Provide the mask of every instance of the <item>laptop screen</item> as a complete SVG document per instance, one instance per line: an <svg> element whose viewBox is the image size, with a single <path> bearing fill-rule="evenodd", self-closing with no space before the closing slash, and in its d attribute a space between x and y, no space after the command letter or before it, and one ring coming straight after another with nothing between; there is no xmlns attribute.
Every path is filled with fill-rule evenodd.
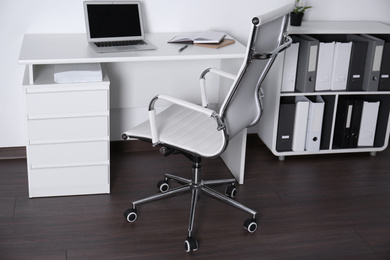
<svg viewBox="0 0 390 260"><path fill-rule="evenodd" d="M87 32L88 40L96 42L96 41L129 40L134 40L143 39L143 29L140 5L140 2L103 2L85 1L85 9Z"/></svg>

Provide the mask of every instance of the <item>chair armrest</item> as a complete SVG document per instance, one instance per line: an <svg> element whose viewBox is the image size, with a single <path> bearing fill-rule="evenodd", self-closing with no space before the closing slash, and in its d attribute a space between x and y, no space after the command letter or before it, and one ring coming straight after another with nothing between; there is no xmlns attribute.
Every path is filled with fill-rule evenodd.
<svg viewBox="0 0 390 260"><path fill-rule="evenodd" d="M228 73L218 69L214 68L209 68L202 72L202 73L200 77L200 87L201 93L202 105L203 107L207 107L208 105L208 101L206 92L205 79L206 74L210 73L209 72L234 80L236 77L236 75Z"/></svg>
<svg viewBox="0 0 390 260"><path fill-rule="evenodd" d="M159 142L159 136L157 128L156 119L156 112L154 108L154 105L158 99L162 99L167 101L187 108L204 114L210 117L212 117L217 120L218 129L223 129L224 125L222 121L216 113L212 110L193 103L180 99L166 95L162 94L159 94L152 99L149 105L149 115L152 138L152 141L153 145L157 145Z"/></svg>
<svg viewBox="0 0 390 260"><path fill-rule="evenodd" d="M149 107L149 111L152 110L154 110L154 104L158 99L162 99L175 104L185 107L204 114L211 117L215 112L215 111L201 106L188 101L184 100L174 97L163 94L158 94L160 95L155 96L150 103Z"/></svg>

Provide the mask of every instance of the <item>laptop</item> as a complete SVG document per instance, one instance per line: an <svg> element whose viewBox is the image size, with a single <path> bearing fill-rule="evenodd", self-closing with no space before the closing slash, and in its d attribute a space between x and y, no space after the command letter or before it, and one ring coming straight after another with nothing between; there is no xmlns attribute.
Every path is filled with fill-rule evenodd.
<svg viewBox="0 0 390 260"><path fill-rule="evenodd" d="M137 1L84 1L84 9L86 25L87 39L91 47L98 53L119 52L123 52L143 50L152 50L157 48L155 46L145 39L141 3Z"/></svg>

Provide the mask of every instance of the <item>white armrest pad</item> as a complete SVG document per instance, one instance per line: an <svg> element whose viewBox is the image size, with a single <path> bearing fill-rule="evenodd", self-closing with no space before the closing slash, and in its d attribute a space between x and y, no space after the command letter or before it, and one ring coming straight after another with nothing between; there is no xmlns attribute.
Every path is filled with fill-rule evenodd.
<svg viewBox="0 0 390 260"><path fill-rule="evenodd" d="M208 102L205 86L205 80L206 79L202 78L200 80L200 89L201 93L202 105L203 107L207 107L208 106Z"/></svg>
<svg viewBox="0 0 390 260"><path fill-rule="evenodd" d="M236 75L214 68L211 68L210 71L211 72L227 78L229 78L233 80L236 78Z"/></svg>
<svg viewBox="0 0 390 260"><path fill-rule="evenodd" d="M152 142L153 144L157 144L159 142L159 138L157 129L156 120L156 111L154 110L150 110L149 113L150 123L152 138Z"/></svg>
<svg viewBox="0 0 390 260"><path fill-rule="evenodd" d="M211 72L220 76L222 76L228 78L235 81L236 75L229 73L223 71L215 68L210 68L206 70L205 70L202 75L200 79L200 88L201 92L202 104L203 107L207 107L208 105L208 101L206 92L205 79L205 75L209 72Z"/></svg>
<svg viewBox="0 0 390 260"><path fill-rule="evenodd" d="M204 114L210 117L216 112L212 110L195 104L184 100L169 96L162 94L160 94L156 97L159 99L163 99L169 102L185 107ZM156 118L156 111L157 110L153 109L149 111L149 115L152 138L152 143L156 146L159 142L159 135L157 127Z"/></svg>
<svg viewBox="0 0 390 260"><path fill-rule="evenodd" d="M168 101L179 105L207 115L211 117L214 112L215 114L215 111L190 102L163 94L159 94L158 97L159 98L163 99Z"/></svg>

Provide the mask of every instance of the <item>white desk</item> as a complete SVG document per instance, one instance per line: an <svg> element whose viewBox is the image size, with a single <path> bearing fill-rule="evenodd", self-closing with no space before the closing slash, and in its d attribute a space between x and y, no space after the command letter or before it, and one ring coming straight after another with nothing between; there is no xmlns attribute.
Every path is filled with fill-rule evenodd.
<svg viewBox="0 0 390 260"><path fill-rule="evenodd" d="M24 83L25 93L51 91L61 94L65 90L79 91L89 89L90 91L107 90L107 101L108 111L97 111L98 115L106 114L107 122L107 138L102 134L96 141L103 141L100 139L120 140L121 133L130 127L145 119L149 100L158 93L165 93L198 102L199 93L198 80L200 73L208 67L217 67L232 73L237 72L245 55L246 48L240 42L218 49L190 46L182 52L177 52L181 45L167 44L167 41L176 35L175 33L147 34L148 39L157 46L157 50L122 53L98 54L89 47L84 34L63 34L25 35L20 54L19 63L26 66L26 73ZM54 64L73 64L76 63L101 63L104 70L109 76L103 84L65 85L56 84L52 78L52 69ZM109 193L109 152L107 152L106 176L101 176L106 182L104 188L90 189L83 187L74 190L70 187L65 188L63 192L55 192L59 187L52 187L50 192L38 192L34 194L32 185L36 185L37 180L30 179L34 166L30 163L36 152L31 148L35 141L31 142L29 128L27 125L27 150L29 178L30 197L100 193ZM222 156L228 167L239 183L243 183L244 175L246 139L246 130L240 135L233 139L229 148ZM220 103L227 91L230 82L217 79L210 79L208 86L218 85L220 89L212 88L207 89L212 96L211 103ZM80 163L72 164L68 162L68 172L72 172L72 167L86 167ZM88 98L86 104L98 102ZM75 140L86 142L86 136ZM83 181L93 178L93 174L85 177ZM29 122L29 115L26 111L26 122ZM78 118L91 118L84 114ZM69 139L58 141L65 144ZM81 96L86 94L82 91L77 93ZM109 149L109 144L105 144L104 149ZM39 118L43 115L36 115L32 117ZM38 142L41 145L50 141ZM66 117L61 113L60 118ZM95 167L97 163L91 163ZM58 165L63 166L60 161ZM50 186L50 182L45 183Z"/></svg>

